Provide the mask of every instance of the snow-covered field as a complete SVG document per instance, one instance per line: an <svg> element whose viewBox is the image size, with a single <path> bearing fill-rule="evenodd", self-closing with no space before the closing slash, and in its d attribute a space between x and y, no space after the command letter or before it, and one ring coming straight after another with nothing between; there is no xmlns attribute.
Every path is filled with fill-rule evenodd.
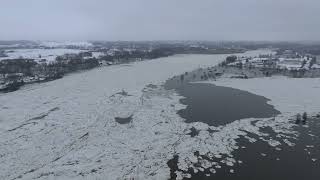
<svg viewBox="0 0 320 180"><path fill-rule="evenodd" d="M215 65L222 61L226 55L178 55L170 57L124 65L104 67L84 72L72 74L58 80L46 83L28 86L18 91L0 95L0 179L124 179L133 177L137 179L168 179L170 171L166 163L175 154L179 154L179 168L186 169L198 161L193 154L196 150L203 154L219 157L223 154L230 156L223 162L231 166L237 161L231 156L231 152L237 148L235 139L241 135L246 136L245 131L263 136L258 127L269 126L281 133L285 133L290 127L284 122L297 111L316 112L320 107L320 102L316 93L319 88L319 79L301 79L271 78L247 80L222 80L213 83L220 85L224 85L246 90L270 98L273 105L283 113L272 122L268 119L262 119L253 126L254 119L239 120L222 127L211 127L202 123L187 124L175 112L184 107L179 101L181 97L174 93L163 90L161 86L153 87L145 87L150 84L160 85L169 78L197 68ZM128 124L120 124L115 121L115 117L128 117L132 115L132 121ZM196 138L192 138L188 135L190 127L194 127L201 132ZM199 163L205 168L215 164L204 160ZM128 97L117 93L123 90L129 93ZM246 55L257 55L263 52L247 52ZM282 142L270 141L271 146L276 146ZM210 134L207 129L216 130ZM178 173L178 178L184 175Z"/></svg>
<svg viewBox="0 0 320 180"><path fill-rule="evenodd" d="M293 115L297 113L307 112L310 114L320 113L320 78L290 78L282 76L274 76L276 77L262 78L255 78L246 80L240 79L221 79L215 82L209 82L222 86L230 87L247 91L264 96L272 100L270 103L284 115Z"/></svg>
<svg viewBox="0 0 320 180"><path fill-rule="evenodd" d="M61 48L71 46L75 47L88 48L92 47L93 45L92 43L84 41L76 42L78 41L67 41L63 42L62 40L62 42L56 41L39 41L41 42L37 42L42 46L43 46L51 48Z"/></svg>
<svg viewBox="0 0 320 180"><path fill-rule="evenodd" d="M66 54L77 54L81 52L82 52L82 50L76 49L66 49L59 48L55 49L19 49L11 50L14 52L8 52L6 53L8 57L2 57L1 56L0 61L4 59L16 59L20 58L20 57L29 59L33 59L37 62L39 62L43 59L46 59L46 62L49 63L55 61L56 57L59 56Z"/></svg>

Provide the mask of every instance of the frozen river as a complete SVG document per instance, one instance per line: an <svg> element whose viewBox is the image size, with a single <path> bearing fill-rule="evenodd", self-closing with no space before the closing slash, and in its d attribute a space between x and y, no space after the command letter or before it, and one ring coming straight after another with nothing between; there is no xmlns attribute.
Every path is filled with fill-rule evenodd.
<svg viewBox="0 0 320 180"><path fill-rule="evenodd" d="M75 119L85 119L100 108L100 102L105 98L123 89L140 96L142 90L146 85L151 83L158 84L165 81L171 77L201 67L213 66L222 61L228 55L177 55L170 57L124 65L104 67L84 72L72 74L61 79L46 83L24 87L19 91L6 94L0 94L0 132L4 131L16 124L23 122L27 119L37 115L57 106L59 106L60 111L55 113L66 119L70 118ZM265 53L269 51L260 50L262 51L251 51L244 53L248 55Z"/></svg>
<svg viewBox="0 0 320 180"><path fill-rule="evenodd" d="M195 160L193 156L194 151L200 151L201 154L211 152L218 157L222 154L229 154L237 147L234 139L243 134L241 128L256 134L257 128L250 126L251 120L240 121L229 124L224 127L211 127L202 123L187 124L175 112L186 107L179 102L180 96L163 90L158 85L154 88L145 88L149 84L160 85L173 76L202 67L206 67L215 65L222 61L226 55L177 55L175 56L123 65L103 67L84 72L71 74L61 79L46 83L27 86L18 91L0 95L0 179L82 179L118 179L123 179L132 177L144 179L165 179L170 177L170 170L166 162L178 153L183 160L178 164L182 168L188 168ZM113 120L117 117L124 117L132 117L132 122L128 124L120 124ZM188 130L193 126L200 130L198 139L190 138ZM240 88L259 94L259 88L254 89L250 80L246 87L236 83ZM245 55L258 55L270 51L248 51ZM213 138L206 132L208 128L217 132ZM274 104L281 112L282 102L286 102L285 98L278 104ZM233 86L229 81L222 81L220 85ZM125 96L119 94L123 90L129 94ZM262 95L268 95L268 91L262 91ZM316 104L312 107L317 108Z"/></svg>

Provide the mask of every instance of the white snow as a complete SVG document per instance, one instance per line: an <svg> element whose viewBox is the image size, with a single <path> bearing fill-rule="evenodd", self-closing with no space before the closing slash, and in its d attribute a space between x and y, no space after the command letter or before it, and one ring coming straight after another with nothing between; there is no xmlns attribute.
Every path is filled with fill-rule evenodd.
<svg viewBox="0 0 320 180"><path fill-rule="evenodd" d="M55 61L56 57L59 56L66 54L77 54L81 52L82 52L82 50L74 49L18 49L14 50L11 50L14 52L11 52L5 53L9 56L7 57L2 57L1 56L0 61L4 59L16 59L21 57L30 59L34 59L35 61L39 62L43 59L46 59L46 62L49 63Z"/></svg>
<svg viewBox="0 0 320 180"><path fill-rule="evenodd" d="M105 55L105 53L101 52L92 52L92 57L97 58L98 58Z"/></svg>
<svg viewBox="0 0 320 180"><path fill-rule="evenodd" d="M225 80L210 82L219 85L229 86L249 91L271 99L270 103L283 113L274 120L266 119L242 119L220 127L210 127L206 124L197 122L188 124L176 114L177 110L185 108L180 102L181 97L173 92L168 92L159 87L155 89L144 87L150 83L159 85L169 78L197 68L215 65L222 61L226 55L178 55L171 57L134 63L127 65L119 65L104 67L70 75L58 80L46 83L28 86L18 91L0 95L0 165L0 179L13 179L21 175L21 179L106 179L127 179L131 178L140 179L168 179L170 171L166 163L175 154L179 155L179 168L185 170L196 162L200 161L201 166L197 171L210 166L221 167L217 162L204 161L195 157L193 153L198 150L201 155L206 154L210 157L221 157L222 154L230 156L222 161L232 166L236 161L231 156L232 151L238 148L236 140L240 136L246 136L248 132L263 136L267 136L259 131L259 127L270 126L279 133L290 133L286 118L299 111L307 109L310 113L320 108L320 103L313 94L319 87L319 79L295 80L280 77L244 80ZM113 118L118 117L127 117L132 115L133 120L128 124L118 124ZM196 138L192 138L185 133L193 126L200 131ZM124 96L115 93L124 90L130 95ZM178 173L178 177L185 177L190 175ZM207 132L208 128L217 131L212 133ZM262 52L247 52L258 55ZM252 121L260 120L253 126ZM310 93L304 93L306 87ZM274 141L269 143L277 145Z"/></svg>
<svg viewBox="0 0 320 180"><path fill-rule="evenodd" d="M86 173L94 168L102 168L99 172L87 176L100 178L107 177L114 179L133 176L147 176L146 167L151 165L159 178L168 176L169 172L166 161L172 157L172 146L167 146L178 140L178 136L171 138L173 132L180 131L181 120L177 119L176 110L180 108L179 97L165 98L154 98L151 103L139 105L143 87L150 83L159 84L172 76L192 70L200 66L204 67L214 65L223 60L223 55L181 55L125 65L119 65L99 68L79 73L72 74L56 81L28 86L18 91L0 95L0 157L0 179L12 179L33 169L38 169L33 173L28 173L22 178L27 179L52 172L61 179L82 177L78 173ZM119 125L114 121L114 117L122 114L126 114L134 113L134 123L130 125ZM113 102L111 96L123 89L132 95L125 99ZM78 139L88 132L89 136L84 139ZM159 131L160 135L156 136L155 131ZM170 105L176 105L173 110ZM170 123L160 123L166 120ZM18 130L11 130L20 126ZM162 109L166 113L161 113Z"/></svg>
<svg viewBox="0 0 320 180"><path fill-rule="evenodd" d="M84 41L59 41L61 42L57 41L41 41L38 43L42 46L48 47L51 48L63 48L69 46L77 47L81 48L85 48L92 47L93 45L92 43Z"/></svg>
<svg viewBox="0 0 320 180"><path fill-rule="evenodd" d="M269 103L275 106L283 115L288 117L293 116L299 113L307 112L309 114L319 113L320 98L319 94L320 90L320 78L290 78L282 76L273 76L275 77L260 78L256 78L244 80L240 79L235 80L233 79L221 79L215 82L209 82L217 85L235 88L243 90L248 91L255 94L261 95L271 100Z"/></svg>

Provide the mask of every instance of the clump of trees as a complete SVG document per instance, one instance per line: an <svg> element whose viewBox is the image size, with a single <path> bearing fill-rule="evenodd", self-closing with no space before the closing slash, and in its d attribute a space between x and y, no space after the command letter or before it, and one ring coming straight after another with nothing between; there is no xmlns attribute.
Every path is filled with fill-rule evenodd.
<svg viewBox="0 0 320 180"><path fill-rule="evenodd" d="M296 122L294 123L298 124L302 123L304 126L306 124L308 117L306 112L305 112L301 115L299 112L296 116Z"/></svg>
<svg viewBox="0 0 320 180"><path fill-rule="evenodd" d="M316 57L312 57L311 62L310 60L309 68L311 68L315 63L316 65Z"/></svg>
<svg viewBox="0 0 320 180"><path fill-rule="evenodd" d="M233 56L228 56L226 59L226 64L228 64L236 62L237 58L237 56L231 55Z"/></svg>
<svg viewBox="0 0 320 180"><path fill-rule="evenodd" d="M184 75L182 75L184 74L180 75L180 81L184 81Z"/></svg>
<svg viewBox="0 0 320 180"><path fill-rule="evenodd" d="M35 68L37 64L34 60L30 59L13 59L9 60L4 60L0 61L0 74L3 74L22 73L26 75L32 75L32 72L34 68Z"/></svg>
<svg viewBox="0 0 320 180"><path fill-rule="evenodd" d="M225 61L222 62L218 65L221 66L223 66L221 67L228 65L228 64L236 62L237 58L237 56L233 55L232 56L228 56Z"/></svg>
<svg viewBox="0 0 320 180"><path fill-rule="evenodd" d="M0 57L8 57L5 52L4 50L0 50Z"/></svg>

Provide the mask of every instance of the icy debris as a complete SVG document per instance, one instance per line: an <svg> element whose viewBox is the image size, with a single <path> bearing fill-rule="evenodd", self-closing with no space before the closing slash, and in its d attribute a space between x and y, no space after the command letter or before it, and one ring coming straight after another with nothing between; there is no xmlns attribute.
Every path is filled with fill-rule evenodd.
<svg viewBox="0 0 320 180"><path fill-rule="evenodd" d="M279 151L283 150L281 148L277 147L276 146L275 150Z"/></svg>
<svg viewBox="0 0 320 180"><path fill-rule="evenodd" d="M291 142L287 139L282 140L285 141L283 142L287 144L287 145L292 147L295 146L295 145L296 144Z"/></svg>
<svg viewBox="0 0 320 180"><path fill-rule="evenodd" d="M316 137L316 135L312 134L307 134L311 137Z"/></svg>
<svg viewBox="0 0 320 180"><path fill-rule="evenodd" d="M207 169L213 166L214 163L211 162L207 160L203 160L199 161L199 162L204 169Z"/></svg>
<svg viewBox="0 0 320 180"><path fill-rule="evenodd" d="M247 138L249 142L252 143L256 142L257 140L251 137L247 136L245 136L246 140Z"/></svg>
<svg viewBox="0 0 320 180"><path fill-rule="evenodd" d="M191 178L191 174L185 173L187 174L183 174L183 178Z"/></svg>
<svg viewBox="0 0 320 180"><path fill-rule="evenodd" d="M194 173L198 173L198 169L194 168L193 169Z"/></svg>
<svg viewBox="0 0 320 180"><path fill-rule="evenodd" d="M216 172L216 170L212 168L210 168L210 172L213 174L217 173Z"/></svg>
<svg viewBox="0 0 320 180"><path fill-rule="evenodd" d="M226 164L228 166L234 166L233 162L227 161Z"/></svg>
<svg viewBox="0 0 320 180"><path fill-rule="evenodd" d="M268 143L270 146L275 147L281 145L281 143L279 141L273 140L272 139L268 141Z"/></svg>

